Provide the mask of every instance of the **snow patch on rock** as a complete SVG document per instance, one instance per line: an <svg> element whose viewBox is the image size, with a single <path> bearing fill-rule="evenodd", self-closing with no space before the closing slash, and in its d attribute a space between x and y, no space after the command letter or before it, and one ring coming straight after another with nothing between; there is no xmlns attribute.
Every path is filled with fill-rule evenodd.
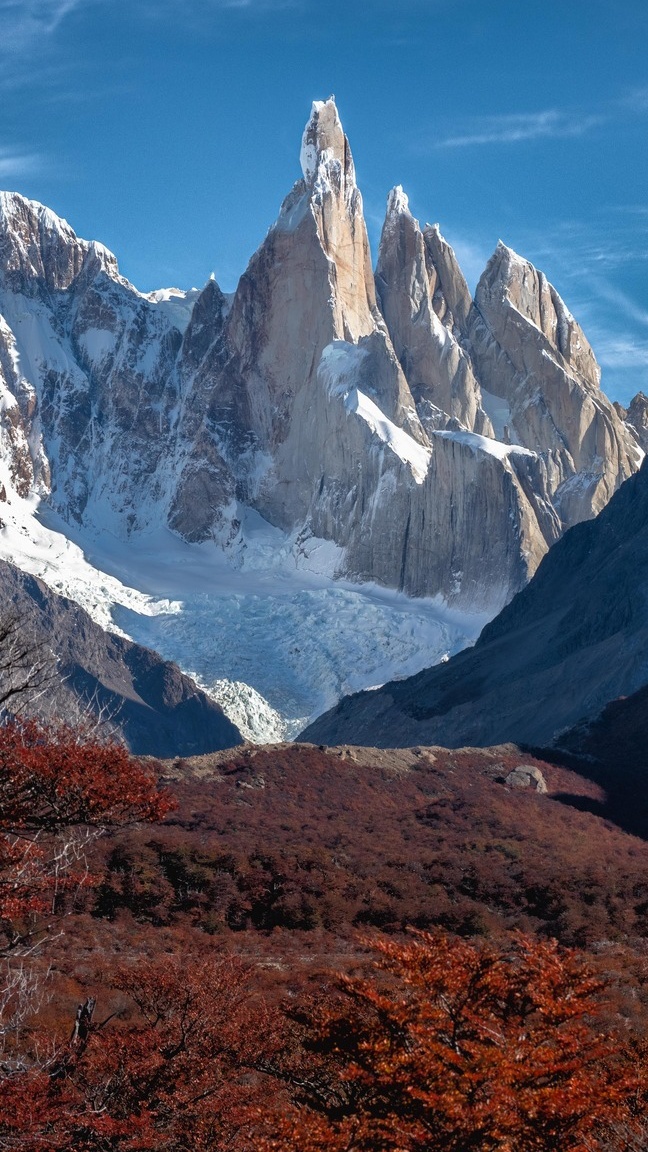
<svg viewBox="0 0 648 1152"><path fill-rule="evenodd" d="M114 353L117 341L116 334L111 331L94 328L89 328L79 336L79 344L90 360L98 363L110 356Z"/></svg>
<svg viewBox="0 0 648 1152"><path fill-rule="evenodd" d="M369 354L365 347L338 340L326 346L322 353L318 373L331 397L341 397L348 413L358 415L370 428L373 434L409 467L417 484L423 483L427 474L430 458L430 450L417 442L408 434L388 419L375 402L356 386L359 369Z"/></svg>
<svg viewBox="0 0 648 1152"><path fill-rule="evenodd" d="M509 456L513 454L525 455L529 457L535 457L536 453L517 445L504 444L497 440L466 431L451 431L444 430L432 432L433 436L457 442L470 448L474 451L481 451L493 456L500 460L504 460Z"/></svg>
<svg viewBox="0 0 648 1152"><path fill-rule="evenodd" d="M387 419L375 403L361 391L356 388L349 393L345 402L348 410L357 414L368 424L374 434L394 452L403 462L408 464L416 483L422 484L426 478L431 454L429 449L419 444L410 436Z"/></svg>

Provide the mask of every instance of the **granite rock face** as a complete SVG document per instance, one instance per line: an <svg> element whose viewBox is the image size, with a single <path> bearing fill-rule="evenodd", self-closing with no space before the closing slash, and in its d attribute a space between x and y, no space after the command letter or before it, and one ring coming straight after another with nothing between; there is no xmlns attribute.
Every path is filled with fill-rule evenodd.
<svg viewBox="0 0 648 1152"><path fill-rule="evenodd" d="M202 291L141 294L120 275L115 257L100 245L83 241L51 211L10 193L0 199L0 483L22 496L38 493L69 523L126 538L165 525L191 541L216 540L236 563L244 562L246 522L252 511L285 533L286 546L299 550L312 537L333 543L336 575L358 581L370 580L417 595L439 595L453 605L494 613L528 581L547 549L569 525L594 515L642 459L636 436L600 392L597 363L584 335L541 273L500 244L472 299L453 252L436 227L419 227L400 188L390 194L375 278L352 155L333 100L315 103L301 143L301 175L230 299L212 279Z"/></svg>
<svg viewBox="0 0 648 1152"><path fill-rule="evenodd" d="M341 396L327 392L321 363L339 347L352 349L382 414L420 443L427 444L406 379L394 355L376 301L368 241L351 153L333 101L315 105L304 135L301 156L303 175L285 200L278 219L240 281L222 335L195 372L190 384L180 434L182 442L192 445L174 502L175 526L182 530L186 516L193 516L192 486L198 474L216 476L223 461L235 479L234 496L288 532L320 515L313 502L322 481L349 490L344 461L337 452L354 455L353 470L370 448L371 433L348 432L349 419ZM214 503L205 505L202 528L190 527L193 539L212 536ZM221 506L229 505L234 492L222 490ZM191 348L187 339L182 371Z"/></svg>
<svg viewBox="0 0 648 1152"><path fill-rule="evenodd" d="M483 389L501 402L502 435L539 453L547 463L548 497L557 511L563 529L599 513L618 486L636 470L641 459L636 442L600 389L600 370L586 337L551 284L534 267L500 242L479 282L467 326L473 361Z"/></svg>
<svg viewBox="0 0 648 1152"><path fill-rule="evenodd" d="M400 187L390 193L377 262L376 282L382 310L393 345L416 400L418 413L425 427L431 430L457 426L493 437L492 425L481 407L481 396L469 356L462 346L461 339L470 308L470 294L453 252L435 229L429 227L423 232L409 210L407 198Z"/></svg>
<svg viewBox="0 0 648 1152"><path fill-rule="evenodd" d="M628 425L631 435L636 438L643 451L648 451L648 399L643 392L639 392L632 399L627 410L615 402L614 406L618 416Z"/></svg>
<svg viewBox="0 0 648 1152"><path fill-rule="evenodd" d="M512 462L520 454L476 437L451 436L467 427L492 431L474 387L469 362L445 324L452 324L449 304L428 284L443 321L431 310L433 334L456 345L455 367L446 371L449 396L454 372L457 411L473 413L466 423L444 413L437 422L426 420L427 408L445 400L433 392L433 364L426 394L415 397L408 383L409 362L395 345L377 301L360 196L350 149L333 102L315 104L301 144L302 177L285 200L278 219L242 277L221 332L192 374L187 373L191 326L187 331L178 370L185 396L180 434L186 453L172 508L172 526L191 539L224 538L230 523L231 543L248 506L287 532L331 540L339 547L338 574L357 580L374 580L419 596L440 590L451 599L494 609L526 581L544 551L533 508ZM471 306L464 282L448 248L437 258L452 308L464 322ZM438 499L439 492L452 493L452 499Z"/></svg>

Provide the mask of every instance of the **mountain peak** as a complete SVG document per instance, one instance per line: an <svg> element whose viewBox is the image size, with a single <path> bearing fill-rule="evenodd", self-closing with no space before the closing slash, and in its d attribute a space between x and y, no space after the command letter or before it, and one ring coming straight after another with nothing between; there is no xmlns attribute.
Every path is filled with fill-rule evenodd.
<svg viewBox="0 0 648 1152"><path fill-rule="evenodd" d="M67 221L57 215L49 208L37 201L31 200L17 192L5 191L0 191L0 218L5 224L18 218L26 212L33 212L45 226L74 235L73 231Z"/></svg>
<svg viewBox="0 0 648 1152"><path fill-rule="evenodd" d="M498 239L496 247L489 263L496 264L504 267L508 270L512 269L516 265L521 267L532 266L528 260L520 255L502 240Z"/></svg>
<svg viewBox="0 0 648 1152"><path fill-rule="evenodd" d="M29 282L43 282L51 289L66 288L79 273L86 262L90 260L114 279L120 277L116 257L103 245L95 241L88 242L79 238L67 221L39 202L31 200L15 192L1 191L0 196L0 232L7 236L7 241L0 255L0 269L7 286L20 287L29 292Z"/></svg>
<svg viewBox="0 0 648 1152"><path fill-rule="evenodd" d="M401 185L396 185L389 194L387 204L387 217L399 215L411 215L409 204L409 200Z"/></svg>
<svg viewBox="0 0 648 1152"><path fill-rule="evenodd" d="M313 101L311 115L303 134L300 158L303 175L307 185L312 188L321 166L325 161L328 165L332 162L339 164L345 176L355 183L355 175L350 149L339 116L334 97L332 95L327 101Z"/></svg>

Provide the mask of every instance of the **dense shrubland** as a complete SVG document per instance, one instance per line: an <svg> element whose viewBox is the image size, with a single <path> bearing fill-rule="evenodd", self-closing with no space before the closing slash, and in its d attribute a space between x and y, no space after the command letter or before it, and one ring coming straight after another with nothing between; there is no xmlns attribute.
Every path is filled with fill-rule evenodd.
<svg viewBox="0 0 648 1152"><path fill-rule="evenodd" d="M550 796L509 790L502 784L520 754L442 753L391 763L387 752L366 764L307 747L236 752L205 766L175 764L166 791L156 784L160 766L135 760L118 746L80 739L75 732L13 722L0 729L0 920L3 973L0 1069L0 1149L181 1152L273 1152L366 1152L635 1150L648 1146L643 1126L648 1019L647 848L601 818L602 794L563 769L546 767Z"/></svg>
<svg viewBox="0 0 648 1152"><path fill-rule="evenodd" d="M520 760L519 754L505 753L494 763L478 753L438 753L434 762L422 757L407 773L379 765L368 767L307 747L233 755L209 781L186 778L173 784L181 805L163 827L142 828L104 840L104 879L85 906L96 916L115 918L125 912L156 925L190 923L209 933L280 929L340 931L368 927L397 931L408 926L427 928L438 925L461 935L519 928L579 945L648 935L648 852L643 841L625 835L595 814L573 806L601 806L598 791L564 770L547 768L554 795L567 796L569 804L529 792L511 791L493 781L493 774L503 778Z"/></svg>

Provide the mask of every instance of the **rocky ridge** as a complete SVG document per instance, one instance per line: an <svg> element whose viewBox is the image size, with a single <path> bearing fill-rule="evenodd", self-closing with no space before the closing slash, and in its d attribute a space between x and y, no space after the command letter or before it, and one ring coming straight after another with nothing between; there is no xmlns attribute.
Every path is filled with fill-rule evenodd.
<svg viewBox="0 0 648 1152"><path fill-rule="evenodd" d="M627 409L615 402L614 406L621 419L626 423L644 451L648 450L648 398L640 391L631 401Z"/></svg>
<svg viewBox="0 0 648 1152"><path fill-rule="evenodd" d="M43 667L42 695L21 694L11 701L23 713L34 713L72 724L82 722L98 727L102 734L122 738L133 753L162 757L176 755L198 755L232 747L242 742L241 734L220 707L175 665L161 659L155 652L100 628L79 605L51 591L43 582L0 560L0 630L5 621L17 620L21 641L34 653L34 668ZM6 645L0 644L1 687L6 688Z"/></svg>

